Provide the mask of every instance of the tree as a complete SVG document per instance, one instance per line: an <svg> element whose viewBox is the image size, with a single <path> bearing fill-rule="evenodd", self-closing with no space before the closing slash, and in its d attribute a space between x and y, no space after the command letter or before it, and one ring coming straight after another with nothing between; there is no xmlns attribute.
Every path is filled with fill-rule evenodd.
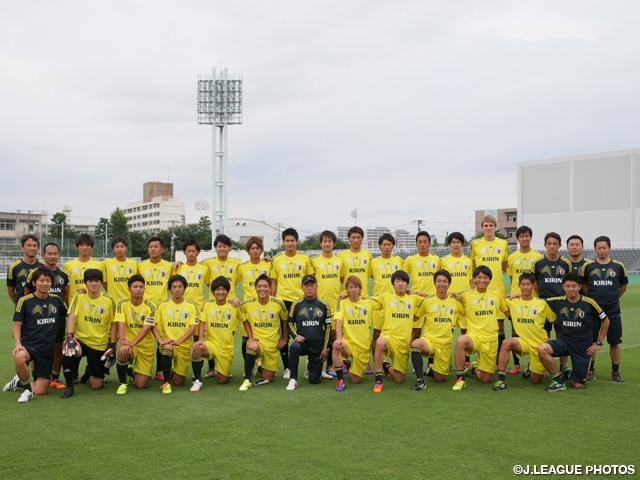
<svg viewBox="0 0 640 480"><path fill-rule="evenodd" d="M128 234L128 238L130 243L130 250L129 255L132 257L138 257L145 260L149 258L147 245L147 241L150 235L146 232L134 231Z"/></svg>
<svg viewBox="0 0 640 480"><path fill-rule="evenodd" d="M111 235L112 228L109 219L102 217L99 220L93 235L95 239L101 239L103 240L107 238L107 236Z"/></svg>
<svg viewBox="0 0 640 480"><path fill-rule="evenodd" d="M122 210L118 206L111 214L110 218L109 233L110 238L117 236L124 236L126 237L129 231L127 224L127 219Z"/></svg>
<svg viewBox="0 0 640 480"><path fill-rule="evenodd" d="M319 250L322 248L320 242L320 237L321 233L316 233L306 237L303 242L298 245L298 249L302 251L315 250ZM342 250L349 249L350 245L346 242L337 238L336 246L335 244L334 249Z"/></svg>
<svg viewBox="0 0 640 480"><path fill-rule="evenodd" d="M76 234L75 230L71 227L67 225L66 220L66 214L60 212L56 212L51 218L53 225L49 229L49 233L48 235L50 239L61 239L63 230L64 228L64 238L75 238Z"/></svg>

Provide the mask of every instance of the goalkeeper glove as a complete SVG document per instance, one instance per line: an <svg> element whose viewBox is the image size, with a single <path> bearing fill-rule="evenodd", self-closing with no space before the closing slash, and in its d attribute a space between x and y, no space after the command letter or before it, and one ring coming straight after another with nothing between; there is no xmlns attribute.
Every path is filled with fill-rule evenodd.
<svg viewBox="0 0 640 480"><path fill-rule="evenodd" d="M68 333L66 340L63 346L63 355L70 357L74 357L79 347L77 340L75 338L73 333Z"/></svg>
<svg viewBox="0 0 640 480"><path fill-rule="evenodd" d="M103 366L107 369L111 368L115 362L116 358L116 343L109 343L108 348L104 353L100 359L105 362Z"/></svg>

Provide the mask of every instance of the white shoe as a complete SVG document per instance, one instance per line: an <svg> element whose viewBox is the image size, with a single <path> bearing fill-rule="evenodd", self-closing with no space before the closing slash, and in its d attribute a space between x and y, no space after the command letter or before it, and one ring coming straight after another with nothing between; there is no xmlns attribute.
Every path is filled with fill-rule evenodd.
<svg viewBox="0 0 640 480"><path fill-rule="evenodd" d="M323 370L321 374L321 378L327 380L331 380L335 377L333 377L327 373Z"/></svg>
<svg viewBox="0 0 640 480"><path fill-rule="evenodd" d="M290 371L287 367L287 369L284 369L283 376L284 379L290 379Z"/></svg>
<svg viewBox="0 0 640 480"><path fill-rule="evenodd" d="M14 391L18 388L18 384L20 381L18 375L15 375L12 380L5 385L3 389L4 392L11 390Z"/></svg>
<svg viewBox="0 0 640 480"><path fill-rule="evenodd" d="M298 384L296 380L294 379L290 379L288 385L286 386L286 390L291 391L295 390L297 388Z"/></svg>
<svg viewBox="0 0 640 480"><path fill-rule="evenodd" d="M26 388L20 396L18 400L19 403L25 403L33 399L33 394L31 390L26 390Z"/></svg>
<svg viewBox="0 0 640 480"><path fill-rule="evenodd" d="M190 389L191 392L199 392L201 389L203 385L201 381L197 380L195 380L192 385Z"/></svg>
<svg viewBox="0 0 640 480"><path fill-rule="evenodd" d="M245 379L242 384L239 388L240 391L246 391L251 388L253 386L250 379Z"/></svg>

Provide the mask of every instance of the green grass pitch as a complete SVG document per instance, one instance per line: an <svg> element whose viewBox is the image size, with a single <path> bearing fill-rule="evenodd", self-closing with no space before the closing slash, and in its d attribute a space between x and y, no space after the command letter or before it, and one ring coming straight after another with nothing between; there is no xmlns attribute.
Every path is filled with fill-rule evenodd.
<svg viewBox="0 0 640 480"><path fill-rule="evenodd" d="M219 387L214 379L206 379L201 393L190 393L187 387L175 388L172 395L160 395L159 382L152 380L150 389L116 396L117 380L94 393L87 385L77 385L75 397L63 402L57 389L26 404L17 403L19 392L0 393L0 477L13 479L190 478L346 478L435 478L442 479L513 478L513 465L633 464L640 468L638 410L640 386L640 285L631 285L623 300L624 338L621 369L625 384L609 381L610 363L606 344L597 359L598 380L588 383L586 390L549 393L520 378L508 378L508 390L499 393L471 378L465 391L452 392L453 373L442 386L429 381L425 391L411 392L414 376L409 374L406 384L394 384L387 379L383 394L372 394L373 378L369 375L359 387L348 382L344 393L335 392L333 380L314 387L303 379L295 392L285 391L286 381L280 378L274 384L239 393L242 369L238 342L231 384ZM14 374L11 353L12 308L2 280L0 284L0 383L5 384Z"/></svg>

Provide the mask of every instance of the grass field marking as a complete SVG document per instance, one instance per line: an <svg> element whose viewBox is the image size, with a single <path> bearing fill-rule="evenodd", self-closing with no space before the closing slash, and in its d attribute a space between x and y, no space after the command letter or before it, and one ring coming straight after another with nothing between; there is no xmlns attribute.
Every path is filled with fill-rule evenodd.
<svg viewBox="0 0 640 480"><path fill-rule="evenodd" d="M640 344L637 344L633 345L623 345L619 348L622 350L629 349L633 348L640 347ZM597 352L598 353L606 353L610 351L609 347L605 349L602 349Z"/></svg>

